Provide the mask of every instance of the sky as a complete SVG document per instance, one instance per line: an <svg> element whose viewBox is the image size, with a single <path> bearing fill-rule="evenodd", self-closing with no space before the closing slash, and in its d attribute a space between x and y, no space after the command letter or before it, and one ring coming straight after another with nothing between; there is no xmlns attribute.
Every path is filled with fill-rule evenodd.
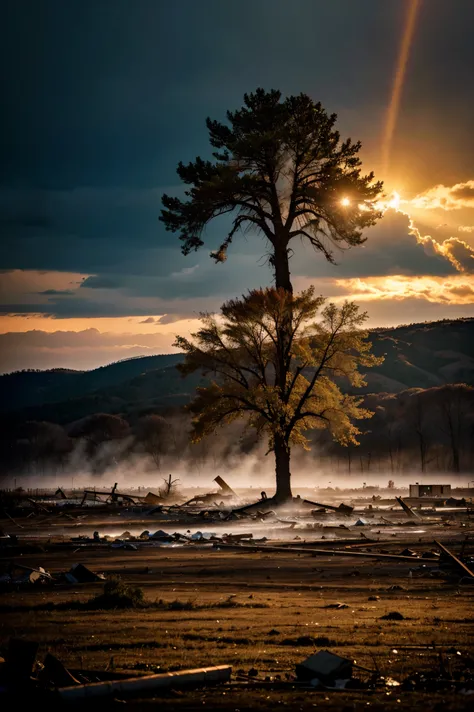
<svg viewBox="0 0 474 712"><path fill-rule="evenodd" d="M369 313L369 326L474 316L474 95L472 89L474 2L464 0L161 0L4 0L0 30L3 105L0 121L0 373L25 368L90 368L133 356L172 352L176 333L186 336L196 328L199 312L217 310L225 300L271 282L272 275L265 258L268 248L259 236L248 234L233 241L226 264L215 264L208 255L222 240L222 223L209 227L202 250L183 257L178 239L158 221L163 193L180 194L176 163L210 155L205 117L224 120L226 110L241 107L244 93L260 87L280 89L284 95L306 93L336 115L341 136L362 140L363 167L385 181L386 207L380 223L366 231L365 245L336 255L337 265L331 265L305 245L296 243L291 263L292 279L297 290L314 283L317 292L337 302L353 298Z"/></svg>

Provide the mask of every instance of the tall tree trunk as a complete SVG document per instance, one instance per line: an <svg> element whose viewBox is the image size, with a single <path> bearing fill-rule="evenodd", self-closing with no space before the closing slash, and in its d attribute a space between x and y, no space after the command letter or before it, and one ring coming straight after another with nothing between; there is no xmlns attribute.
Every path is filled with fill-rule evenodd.
<svg viewBox="0 0 474 712"><path fill-rule="evenodd" d="M276 434L274 440L276 479L276 488L275 501L284 502L292 498L290 464L290 447L283 436ZM273 259L275 278L275 285L277 289L283 289L291 294L294 293L290 278L289 261L287 242L283 234L277 237ZM290 311L280 327L280 350L276 372L276 379L275 384L284 392L287 374L285 370L284 351L291 330L292 316Z"/></svg>
<svg viewBox="0 0 474 712"><path fill-rule="evenodd" d="M272 258L275 276L275 285L277 289L281 288L291 293L294 291L291 283L289 265L289 260L287 242L285 238L280 238L275 245L275 251Z"/></svg>
<svg viewBox="0 0 474 712"><path fill-rule="evenodd" d="M284 502L292 498L290 464L290 449L284 438L280 435L276 435L274 444L276 479L276 489L275 500L279 502Z"/></svg>

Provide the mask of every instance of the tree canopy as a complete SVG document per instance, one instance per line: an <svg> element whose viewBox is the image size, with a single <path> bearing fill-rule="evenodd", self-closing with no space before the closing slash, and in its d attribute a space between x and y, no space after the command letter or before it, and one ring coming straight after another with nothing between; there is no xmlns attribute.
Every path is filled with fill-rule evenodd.
<svg viewBox="0 0 474 712"><path fill-rule="evenodd" d="M344 380L355 388L365 384L359 369L379 364L383 360L372 355L362 326L367 316L353 303L346 302L339 308L314 295L314 287L295 295L283 289L266 288L252 291L241 299L230 300L222 306L220 315L202 314L202 328L189 339L179 336L174 344L187 354L184 363L177 366L184 375L199 370L215 376L209 387L199 388L189 408L194 415L193 426L194 442L214 432L217 428L238 418L245 417L249 426L254 427L259 435L267 435L270 449L275 451L277 476L281 497L286 498L291 490L289 464L291 443L308 447L307 430L328 428L335 439L343 444L356 443L360 431L354 421L371 417L372 412L362 407L362 398L343 393L341 386Z"/></svg>
<svg viewBox="0 0 474 712"><path fill-rule="evenodd" d="M290 242L299 237L306 240L329 261L334 262L334 248L355 246L364 242L363 229L374 224L380 215L375 202L382 189L382 183L374 181L373 173L361 175L360 142L342 141L335 127L337 116L327 114L323 107L304 94L283 99L280 91L257 89L255 93L245 94L243 107L235 112L227 111L227 124L208 118L206 122L214 160L204 160L199 157L187 164L180 162L177 171L180 178L188 187L184 199L164 194L161 218L169 231L180 233L183 254L188 254L204 245L203 234L206 227L215 217L228 214L232 216L231 226L220 247L210 254L218 262L224 261L235 234L240 230L253 230L264 235L270 244L269 260L275 271L276 286L292 290L289 269Z"/></svg>

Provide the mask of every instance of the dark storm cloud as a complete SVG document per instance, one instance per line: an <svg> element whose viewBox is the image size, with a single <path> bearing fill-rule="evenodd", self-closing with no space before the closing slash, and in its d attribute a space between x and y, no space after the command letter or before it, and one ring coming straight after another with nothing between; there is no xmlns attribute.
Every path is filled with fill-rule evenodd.
<svg viewBox="0 0 474 712"><path fill-rule="evenodd" d="M208 114L223 115L228 106L240 101L243 93L258 85L282 87L287 92L311 91L332 104L330 108L359 106L361 101L382 104L392 55L385 45L395 39L399 12L398 0L387 0L382 7L372 0L359 0L356 7L344 0L300 0L290 5L286 0L229 0L206 0L206 11L196 0L176 0L172 2L110 0L7 0L0 45L5 73L5 97L2 138L8 183L16 186L65 187L109 185L144 186L168 183L180 158L193 156L206 145L203 119ZM381 61L372 61L375 53Z"/></svg>
<svg viewBox="0 0 474 712"><path fill-rule="evenodd" d="M182 315L196 314L203 299L211 299L211 308L216 309L225 299L257 286L264 286L271 282L271 270L264 260L258 258L265 252L265 243L257 238L244 239L238 235L226 263L215 265L205 248L187 258L180 256L178 251L157 248L121 254L119 250L110 244L114 265L108 263L105 271L89 276L78 282L76 289L47 289L37 293L49 299L37 303L26 300L22 303L6 301L0 309L3 313L43 313L60 318L167 314L159 324L169 323ZM455 238L446 239L442 244L442 253L436 250L433 240L423 242L410 232L409 218L404 214L389 210L379 224L367 232L368 241L361 247L336 253L337 266L330 265L304 243L295 244L295 253L290 265L293 276L302 275L316 279L400 275L413 276L420 275L446 276L473 269L472 248ZM89 265L94 258L88 255Z"/></svg>
<svg viewBox="0 0 474 712"><path fill-rule="evenodd" d="M243 93L260 86L281 88L284 93L307 92L339 115L341 132L363 140L376 169L382 118L385 114L404 14L401 0L293 0L206 0L206 12L197 0L167 2L119 0L6 0L0 31L0 55L4 71L0 140L0 268L72 272L89 275L72 295L46 289L47 303L18 304L14 296L2 311L41 312L61 317L167 314L163 319L172 319L176 300L220 299L269 282L271 274L265 263L266 246L262 239L236 237L227 265L215 266L207 254L220 243L225 223L210 227L203 250L184 259L177 236L167 233L158 219L162 191L179 193L175 171L178 161L209 154L204 117L224 118L226 109L241 106ZM409 112L407 137L395 153L409 174L421 161L411 144L439 129L439 150L422 154L427 171L433 171L434 159L446 169L442 156L454 155L460 165L471 160L474 144L471 118L474 98L464 88L470 84L474 55L470 34L474 13L473 0L430 0L423 4L404 97L417 109ZM367 246L340 256L338 268L328 267L319 256L297 246L291 267L294 274L332 275L447 274L454 269L450 262L409 235L402 217L368 231ZM455 174L450 185L467 180ZM180 305L181 313L193 313L193 308ZM152 303L160 304L161 311L149 311ZM439 112L440 92L447 98ZM452 244L458 256L462 247Z"/></svg>
<svg viewBox="0 0 474 712"><path fill-rule="evenodd" d="M103 301L96 301L80 300L71 298L66 301L61 300L38 303L33 302L24 304L14 303L0 304L0 313L11 315L42 314L46 316L53 316L57 318L76 318L80 317L88 318L93 317L97 318L108 317L137 316L143 316L149 313L150 309L123 302L114 303Z"/></svg>
<svg viewBox="0 0 474 712"><path fill-rule="evenodd" d="M415 235L410 234L410 220L405 214L389 210L377 225L366 232L367 241L360 247L334 253L338 264L334 266L323 263L310 247L304 250L295 251L295 257L293 261L293 271L310 276L357 277L419 274L441 276L457 273L456 269L447 256L440 255L434 250L431 242L424 244L417 240Z"/></svg>

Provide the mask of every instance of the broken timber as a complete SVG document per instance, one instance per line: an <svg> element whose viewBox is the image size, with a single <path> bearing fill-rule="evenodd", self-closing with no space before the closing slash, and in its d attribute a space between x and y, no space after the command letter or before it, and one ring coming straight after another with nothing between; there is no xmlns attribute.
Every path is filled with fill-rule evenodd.
<svg viewBox="0 0 474 712"><path fill-rule="evenodd" d="M367 552L341 550L294 547L271 546L265 545L235 545L216 542L213 547L221 549L233 549L239 551L268 552L291 553L317 555L373 558L383 560L394 560L426 563L434 563L439 564L439 560L434 558L424 558L412 556Z"/></svg>
<svg viewBox="0 0 474 712"><path fill-rule="evenodd" d="M43 511L48 514L51 514L51 511L32 498L27 498L27 501L33 505L33 506L41 511Z"/></svg>
<svg viewBox="0 0 474 712"><path fill-rule="evenodd" d="M97 497L105 497L110 501L108 502L116 503L118 499L122 499L123 501L133 505L136 504L136 500L142 500L145 498L118 492L117 491L117 483L115 483L111 491L101 491L85 489L83 494L83 498L80 506L83 506L89 495L92 496L94 501L97 501Z"/></svg>
<svg viewBox="0 0 474 712"><path fill-rule="evenodd" d="M232 489L225 481L222 477L218 476L217 475L214 479L214 480L225 494L231 495L235 497L237 499L239 499L238 495Z"/></svg>
<svg viewBox="0 0 474 712"><path fill-rule="evenodd" d="M462 569L467 576L474 579L474 573L459 559L442 544L436 540L434 542L452 561L457 567Z"/></svg>
<svg viewBox="0 0 474 712"><path fill-rule="evenodd" d="M417 513L400 497L395 497L396 500L400 505L407 515L407 516L421 520L421 516Z"/></svg>
<svg viewBox="0 0 474 712"><path fill-rule="evenodd" d="M303 503L322 508L331 510L339 513L348 515L352 513L354 508L352 506L346 505L342 503L339 506L327 505L304 499Z"/></svg>
<svg viewBox="0 0 474 712"><path fill-rule="evenodd" d="M121 693L125 695L139 695L150 690L170 688L175 689L179 687L228 682L232 671L232 666L222 665L214 667L196 669L130 678L126 679L91 683L77 686L65 687L58 689L59 698L66 701L86 700L90 698L109 696L116 693Z"/></svg>
<svg viewBox="0 0 474 712"><path fill-rule="evenodd" d="M24 529L24 526L20 524L6 511L4 511L4 513L18 528L23 529Z"/></svg>

